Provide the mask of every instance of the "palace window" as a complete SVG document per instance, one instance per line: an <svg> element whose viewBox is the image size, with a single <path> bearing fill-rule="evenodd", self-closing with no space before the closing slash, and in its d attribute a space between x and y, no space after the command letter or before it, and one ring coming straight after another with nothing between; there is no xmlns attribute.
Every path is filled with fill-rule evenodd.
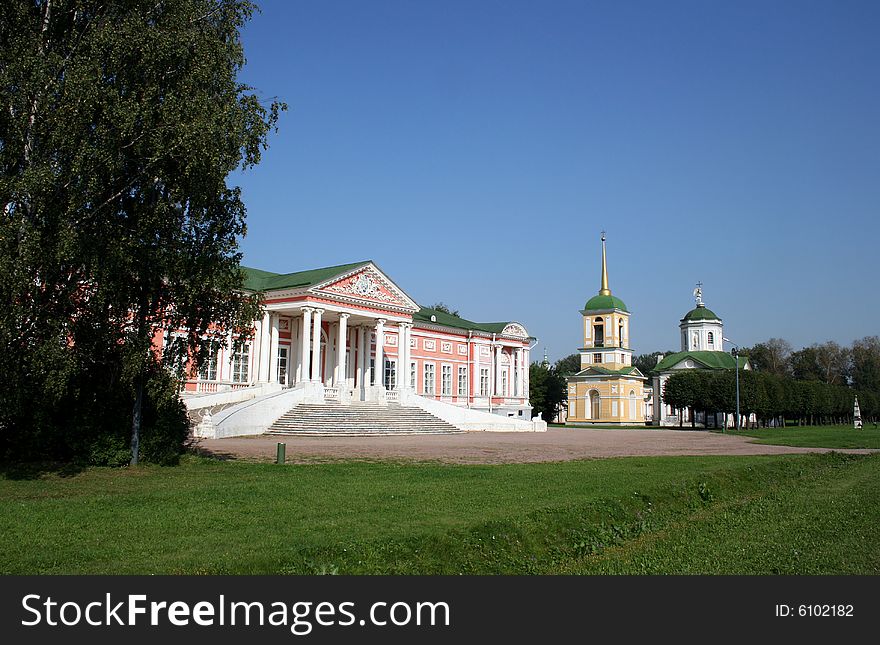
<svg viewBox="0 0 880 645"><path fill-rule="evenodd" d="M232 381L238 383L249 382L249 357L250 345L245 344L240 351L234 353L232 364Z"/></svg>
<svg viewBox="0 0 880 645"><path fill-rule="evenodd" d="M417 381L417 363L413 360L410 364L410 388L414 390L416 389Z"/></svg>
<svg viewBox="0 0 880 645"><path fill-rule="evenodd" d="M502 370L501 375L501 389L499 394L502 396L507 396L508 375L507 370Z"/></svg>
<svg viewBox="0 0 880 645"><path fill-rule="evenodd" d="M390 390L396 388L396 360L388 359L384 359L384 377L383 381L385 388Z"/></svg>
<svg viewBox="0 0 880 645"><path fill-rule="evenodd" d="M488 368L481 368L480 373L480 388L479 390L480 396L488 396L489 392L489 379L490 377Z"/></svg>
<svg viewBox="0 0 880 645"><path fill-rule="evenodd" d="M424 368L423 389L423 393L431 395L435 394L435 365L432 363L425 363Z"/></svg>
<svg viewBox="0 0 880 645"><path fill-rule="evenodd" d="M468 378L467 367L459 366L458 369L458 396L468 396Z"/></svg>
<svg viewBox="0 0 880 645"><path fill-rule="evenodd" d="M277 366L277 382L285 386L287 383L288 358L289 349L286 347L278 347Z"/></svg>
<svg viewBox="0 0 880 645"><path fill-rule="evenodd" d="M452 365L441 365L441 394L445 396L450 396L452 393Z"/></svg>
<svg viewBox="0 0 880 645"><path fill-rule="evenodd" d="M593 355L593 363L596 364L602 363L602 354L600 353L596 353L594 354Z"/></svg>
<svg viewBox="0 0 880 645"><path fill-rule="evenodd" d="M204 364L200 367L199 374L199 379L211 381L217 380L217 370L219 350L212 353Z"/></svg>

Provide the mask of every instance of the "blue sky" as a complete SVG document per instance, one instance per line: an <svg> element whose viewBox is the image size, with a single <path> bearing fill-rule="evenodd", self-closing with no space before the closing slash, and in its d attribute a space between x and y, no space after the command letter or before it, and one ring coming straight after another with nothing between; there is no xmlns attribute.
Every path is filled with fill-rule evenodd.
<svg viewBox="0 0 880 645"><path fill-rule="evenodd" d="M875 283L880 253L880 3L847 1L516 2L474 1L290 2L267 0L243 33L248 63L241 78L267 100L277 97L290 105L259 166L230 178L242 187L248 210L248 236L241 242L245 265L281 273L371 258L422 305L445 301L474 321L521 320L554 361L580 347L581 307L599 289L600 231L607 230L611 289L632 311L632 343L637 353L678 348L678 320L693 306L693 284L703 281L705 303L724 319L726 335L743 346L781 335L797 347L831 339L843 343L880 332L880 292Z"/></svg>

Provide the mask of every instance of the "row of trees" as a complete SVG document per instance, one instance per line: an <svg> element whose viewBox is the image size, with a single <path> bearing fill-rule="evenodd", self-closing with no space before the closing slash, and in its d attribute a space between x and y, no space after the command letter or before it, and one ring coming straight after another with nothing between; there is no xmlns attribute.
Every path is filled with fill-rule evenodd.
<svg viewBox="0 0 880 645"><path fill-rule="evenodd" d="M184 354L205 360L212 344L232 333L247 334L260 302L239 294L243 281L237 244L245 229L245 208L238 188L226 186L229 172L257 164L283 104L264 105L236 78L245 61L239 32L255 8L246 0L166 0L162 2L106 2L95 0L5 0L0 25L0 303L0 369L7 381L0 391L0 460L60 458L110 463L146 458L163 461L180 452L188 431L174 380L151 349L156 329L186 329L186 337L176 337L163 358L174 363Z"/></svg>
<svg viewBox="0 0 880 645"><path fill-rule="evenodd" d="M817 380L797 380L764 372L742 370L739 375L741 427L753 413L761 426L784 426L787 421L794 421L799 425L852 423L855 391L845 386L828 384ZM671 376L665 383L662 401L678 410L689 409L692 426L697 412L705 413L707 420L713 415L720 415L722 419L715 418L715 426L727 425L728 416L736 413L736 374L731 370L684 370ZM866 391L858 393L863 419L873 422L880 414L880 396L873 392Z"/></svg>
<svg viewBox="0 0 880 645"><path fill-rule="evenodd" d="M848 348L832 341L814 344L795 351L785 339L773 338L749 348L743 348L742 352L748 355L753 368L757 371L798 380L817 381L833 385L849 385L860 391L880 392L880 336L870 336L854 341Z"/></svg>

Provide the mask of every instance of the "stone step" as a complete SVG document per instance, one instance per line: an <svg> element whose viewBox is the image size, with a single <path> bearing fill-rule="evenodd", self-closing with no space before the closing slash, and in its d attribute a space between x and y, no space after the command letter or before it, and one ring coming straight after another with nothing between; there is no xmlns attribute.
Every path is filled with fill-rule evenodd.
<svg viewBox="0 0 880 645"><path fill-rule="evenodd" d="M419 408L402 406L393 403L386 405L358 402L346 406L335 402L329 402L323 405L317 404L301 404L293 408L279 418L269 429L269 434L323 436L372 436L426 434L449 434L464 432Z"/></svg>

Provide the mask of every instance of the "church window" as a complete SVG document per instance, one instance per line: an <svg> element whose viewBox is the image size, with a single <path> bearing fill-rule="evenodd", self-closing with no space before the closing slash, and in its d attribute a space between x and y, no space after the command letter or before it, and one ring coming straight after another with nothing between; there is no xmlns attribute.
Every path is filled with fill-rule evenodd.
<svg viewBox="0 0 880 645"><path fill-rule="evenodd" d="M710 331L709 333L708 331L708 343L709 347L713 347L714 345L714 333Z"/></svg>
<svg viewBox="0 0 880 645"><path fill-rule="evenodd" d="M594 364L598 364L602 362L602 354L600 353L595 353L597 354L593 354L593 362Z"/></svg>
<svg viewBox="0 0 880 645"><path fill-rule="evenodd" d="M601 318L597 318L595 323L593 326L593 334L594 346L599 347L604 347L604 323Z"/></svg>

